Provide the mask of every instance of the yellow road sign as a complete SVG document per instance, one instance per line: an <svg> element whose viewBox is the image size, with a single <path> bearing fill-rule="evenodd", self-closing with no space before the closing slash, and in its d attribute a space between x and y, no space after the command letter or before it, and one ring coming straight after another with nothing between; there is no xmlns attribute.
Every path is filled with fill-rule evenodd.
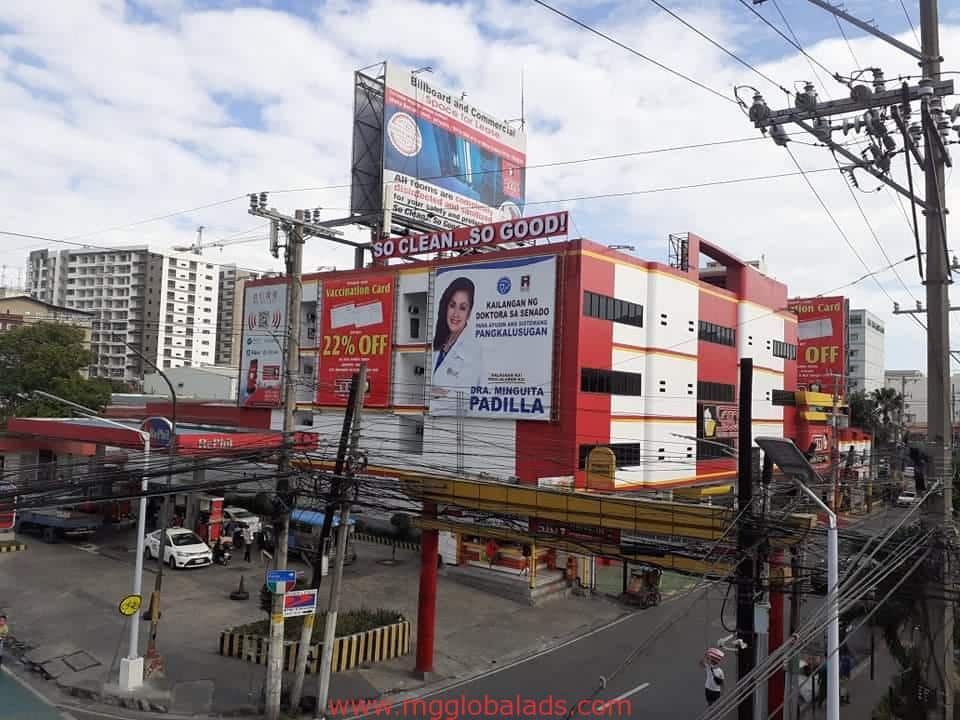
<svg viewBox="0 0 960 720"><path fill-rule="evenodd" d="M119 605L119 611L121 615L128 617L133 615L142 607L142 598L138 595L128 595L122 599Z"/></svg>

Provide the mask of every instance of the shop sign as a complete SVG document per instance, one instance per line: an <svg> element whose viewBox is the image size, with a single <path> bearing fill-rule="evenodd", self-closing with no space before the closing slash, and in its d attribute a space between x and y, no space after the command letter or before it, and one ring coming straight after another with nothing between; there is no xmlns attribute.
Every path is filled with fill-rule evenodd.
<svg viewBox="0 0 960 720"><path fill-rule="evenodd" d="M608 528L597 526L572 524L535 518L529 518L529 532L536 536L546 536L575 542L600 543L614 545L619 545L621 540L619 528Z"/></svg>

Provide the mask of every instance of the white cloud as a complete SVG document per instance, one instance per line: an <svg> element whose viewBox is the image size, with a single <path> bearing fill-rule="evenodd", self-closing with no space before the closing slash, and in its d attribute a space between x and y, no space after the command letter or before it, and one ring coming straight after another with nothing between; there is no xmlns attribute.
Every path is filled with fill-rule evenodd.
<svg viewBox="0 0 960 720"><path fill-rule="evenodd" d="M529 163L534 164L757 135L740 110L530 3L492 0L450 4L414 0L326 3L309 17L236 2L228 9L206 10L181 0L35 2L0 5L0 57L0 105L9 142L0 143L0 186L5 208L2 228L67 238L259 190L342 185L349 177L352 70L382 59L435 67L435 82L468 92L471 102L508 118L520 114L520 75L524 73ZM637 244L646 258L665 259L667 233L693 231L747 258L765 255L771 272L798 294L821 293L849 282L865 272L800 177L568 204L577 228L596 241ZM527 194L535 202L796 171L785 150L765 141L530 170ZM598 26L630 45L729 96L733 84L757 85L774 108L786 104L783 94L664 14L625 4L611 7ZM684 8L686 19L749 59L762 49L762 71L788 87L811 76L808 62L747 13L725 14L710 4ZM190 244L200 223L211 240L261 226L240 201L125 230L95 234L86 241L110 245L150 242L160 248ZM922 333L907 317L890 315L890 301L869 279L846 291L854 304L872 308L888 321L888 366L924 367ZM887 264L837 173L809 175L870 270ZM913 252L913 239L892 195L887 191L857 194L891 259L898 260ZM883 66L889 76L916 71L912 60L873 38L857 37L851 41L861 63ZM328 216L342 215L349 202L348 188L274 195L279 208L323 206ZM278 270L263 240L207 252L210 259ZM828 67L847 72L853 63L846 44L838 38L806 48ZM351 262L350 250L317 242L306 248L306 267ZM0 239L0 263L22 268L30 241ZM824 148L790 146L805 169L831 167L833 160ZM889 271L879 279L902 306L913 300ZM914 263L898 266L912 294L924 298ZM946 26L941 46L958 47L960 27ZM591 13L595 4L570 4L571 12ZM834 82L828 92L838 98L846 90ZM877 184L860 173L864 190Z"/></svg>

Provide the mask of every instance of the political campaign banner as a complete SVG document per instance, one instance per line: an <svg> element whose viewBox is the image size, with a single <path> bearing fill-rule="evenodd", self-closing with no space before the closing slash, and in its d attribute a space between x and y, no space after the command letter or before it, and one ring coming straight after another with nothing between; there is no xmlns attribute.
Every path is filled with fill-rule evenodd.
<svg viewBox="0 0 960 720"><path fill-rule="evenodd" d="M818 392L832 393L836 381L838 394L842 397L844 392L846 371L846 326L847 306L846 299L840 296L788 300L788 307L798 318L797 389Z"/></svg>
<svg viewBox="0 0 960 720"><path fill-rule="evenodd" d="M436 322L432 339L432 373L429 408L430 414L440 416L465 416L522 420L550 420L551 412L555 314L556 259L553 255L438 267L435 277L433 305Z"/></svg>
<svg viewBox="0 0 960 720"><path fill-rule="evenodd" d="M568 212L561 211L536 216L415 235L384 238L373 243L372 252L374 258L382 260L431 253L462 250L511 242L522 242L568 234Z"/></svg>
<svg viewBox="0 0 960 720"><path fill-rule="evenodd" d="M284 373L284 348L288 328L287 321L287 287L285 282L266 285L246 285L244 291L244 319L242 335L242 349L240 366L239 405L246 406L279 407L281 403Z"/></svg>
<svg viewBox="0 0 960 720"><path fill-rule="evenodd" d="M387 407L390 403L391 341L394 311L395 275L383 274L345 279L323 281L321 285L321 317L320 360L317 403L321 405L347 406L351 379L364 359L367 363L367 385L364 405L370 407Z"/></svg>
<svg viewBox="0 0 960 720"><path fill-rule="evenodd" d="M445 228L495 222L522 216L525 192L526 135L522 127L476 108L461 94L440 89L421 74L402 70L388 63L384 91L383 144L383 171L384 193L393 222L402 225L405 219Z"/></svg>

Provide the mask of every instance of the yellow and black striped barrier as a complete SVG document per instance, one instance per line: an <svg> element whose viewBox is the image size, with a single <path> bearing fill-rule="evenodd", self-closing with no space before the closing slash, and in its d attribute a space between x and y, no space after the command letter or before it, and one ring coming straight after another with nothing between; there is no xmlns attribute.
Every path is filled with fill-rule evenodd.
<svg viewBox="0 0 960 720"><path fill-rule="evenodd" d="M389 537L365 533L357 532L353 534L355 541L365 542L391 546L396 545L398 549L420 550L422 545L417 541L401 541L395 540Z"/></svg>
<svg viewBox="0 0 960 720"><path fill-rule="evenodd" d="M22 543L13 542L15 543L0 543L0 553L16 552L23 551L27 550L27 544Z"/></svg>
<svg viewBox="0 0 960 720"><path fill-rule="evenodd" d="M332 658L332 671L337 672L350 670L362 665L381 662L409 654L411 647L411 630L409 622L404 621L364 632L336 638ZM219 654L258 664L266 664L268 655L269 642L266 637L223 631L220 637ZM284 641L283 665L284 671L294 671L299 650L299 641ZM307 663L307 673L317 673L320 661L320 644L313 644L310 650Z"/></svg>

